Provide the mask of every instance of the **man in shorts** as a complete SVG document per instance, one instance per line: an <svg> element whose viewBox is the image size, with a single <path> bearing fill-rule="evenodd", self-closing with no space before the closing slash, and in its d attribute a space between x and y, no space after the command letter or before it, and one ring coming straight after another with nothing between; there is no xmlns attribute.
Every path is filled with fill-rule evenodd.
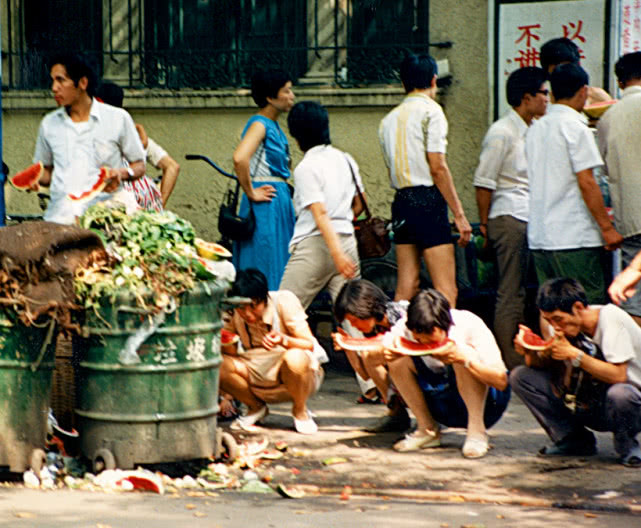
<svg viewBox="0 0 641 528"><path fill-rule="evenodd" d="M395 301L410 300L418 290L421 255L424 260L434 287L445 295L451 305L455 307L457 295L455 258L447 207L453 211L455 225L460 234L459 245L465 246L471 238L471 229L456 191L445 156L448 124L442 109L435 101L437 70L433 57L426 55L408 55L401 64L400 77L407 95L403 102L392 110L380 123L379 138L392 186L396 191L392 207L392 220L398 269Z"/></svg>
<svg viewBox="0 0 641 528"><path fill-rule="evenodd" d="M604 303L606 289L604 268L605 250L613 250L621 244L622 238L609 219L599 187L593 175L593 169L603 165L593 134L585 123L580 113L587 98L589 77L578 64L568 63L557 66L551 74L550 81L555 103L549 107L546 115L532 124L526 137L525 147L530 195L530 214L528 226L528 243L533 255L537 276L540 284L551 278L568 277L577 279L585 289L590 303Z"/></svg>

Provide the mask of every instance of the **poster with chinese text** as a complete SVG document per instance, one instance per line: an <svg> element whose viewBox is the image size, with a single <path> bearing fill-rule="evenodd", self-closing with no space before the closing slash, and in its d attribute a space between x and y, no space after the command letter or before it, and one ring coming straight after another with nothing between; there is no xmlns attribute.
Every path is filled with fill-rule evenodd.
<svg viewBox="0 0 641 528"><path fill-rule="evenodd" d="M603 70L605 47L606 0L572 0L570 1L546 1L499 4L499 14L497 68L498 116L504 115L509 107L505 99L505 82L512 71L525 66L540 66L539 53L541 45L553 38L566 37L576 43L580 51L582 67L589 73L591 85L601 86L603 81Z"/></svg>

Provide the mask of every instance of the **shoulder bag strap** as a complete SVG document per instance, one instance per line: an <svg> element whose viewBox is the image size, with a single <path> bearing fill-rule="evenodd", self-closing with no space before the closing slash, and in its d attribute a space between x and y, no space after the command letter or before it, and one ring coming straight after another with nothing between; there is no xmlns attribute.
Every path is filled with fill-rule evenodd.
<svg viewBox="0 0 641 528"><path fill-rule="evenodd" d="M351 164L348 157L344 154L345 159L349 167L356 190L359 197L363 206L367 220L372 216L365 198L361 191L355 176L355 173Z"/></svg>

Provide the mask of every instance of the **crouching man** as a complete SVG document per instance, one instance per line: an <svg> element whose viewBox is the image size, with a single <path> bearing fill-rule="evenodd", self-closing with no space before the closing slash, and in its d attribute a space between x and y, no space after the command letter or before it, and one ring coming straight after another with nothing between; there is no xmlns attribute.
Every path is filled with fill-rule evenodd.
<svg viewBox="0 0 641 528"><path fill-rule="evenodd" d="M301 434L312 434L317 432L317 426L307 408L307 399L320 388L323 376L320 361L326 360L307 323L307 316L298 299L292 292L286 290L269 292L266 276L257 269L239 270L230 295L252 299L249 304L235 308L230 321L224 324L226 329L239 335L241 346L229 345L222 347L223 361L220 370L220 389L248 406L247 414L239 417L232 425L232 429L250 430L268 414L267 404L291 400L295 429Z"/></svg>
<svg viewBox="0 0 641 528"><path fill-rule="evenodd" d="M614 305L588 305L585 289L576 280L565 278L547 280L539 289L537 303L541 315L555 330L555 339L550 347L542 352L530 352L515 343L518 352L525 354L526 366L517 367L510 375L511 388L518 394L555 444L541 449L540 455L581 456L596 454L596 439L590 430L614 432L614 446L624 466L641 467L641 450L635 437L641 429L641 366L639 359L641 348L641 329L626 312Z"/></svg>
<svg viewBox="0 0 641 528"><path fill-rule="evenodd" d="M463 427L468 429L462 453L465 458L481 458L487 453L489 446L486 430L499 420L507 406L510 394L506 369L497 344L490 330L479 317L467 311L452 309L443 294L433 289L420 291L410 302L406 319L401 319L385 337L386 346L392 346L392 341L398 334L421 344L440 343L448 338L453 342L446 350L419 357L409 356L386 350L390 375L397 389L417 419L417 430L394 445L395 450L403 452L439 446L441 442L440 423L449 427Z"/></svg>

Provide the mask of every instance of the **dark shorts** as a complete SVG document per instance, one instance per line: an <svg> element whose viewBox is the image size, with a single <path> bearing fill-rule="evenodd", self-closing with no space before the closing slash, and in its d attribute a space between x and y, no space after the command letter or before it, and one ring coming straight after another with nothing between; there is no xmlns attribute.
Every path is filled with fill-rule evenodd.
<svg viewBox="0 0 641 528"><path fill-rule="evenodd" d="M447 366L440 372L436 372L427 367L420 357L413 357L414 362L418 375L418 383L423 392L429 410L434 420L445 426L466 428L468 419L467 409L457 389L455 374L452 366ZM489 388L486 400L484 415L484 421L486 428L490 428L499 420L506 409L509 402L511 392L509 385L503 392L493 387Z"/></svg>
<svg viewBox="0 0 641 528"><path fill-rule="evenodd" d="M444 244L452 243L452 235L448 217L447 204L438 189L435 185L430 187L424 186L409 187L397 190L392 205L392 227L395 244L414 244L422 250Z"/></svg>

